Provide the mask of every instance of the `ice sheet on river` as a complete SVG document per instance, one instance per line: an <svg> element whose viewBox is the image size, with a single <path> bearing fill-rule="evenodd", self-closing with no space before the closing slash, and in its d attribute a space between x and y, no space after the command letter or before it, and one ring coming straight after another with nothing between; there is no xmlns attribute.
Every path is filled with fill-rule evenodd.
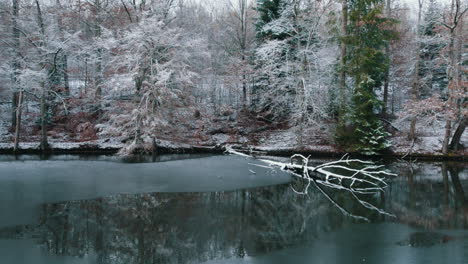
<svg viewBox="0 0 468 264"><path fill-rule="evenodd" d="M252 165L254 160L228 155L150 163L126 163L105 161L57 160L36 161L36 160L0 162L0 209L1 215L0 226L9 224L28 223L37 213L38 204L72 200L89 199L120 193L173 192L202 192L231 190L262 186L285 183L290 180L290 176L278 169L271 169Z"/></svg>

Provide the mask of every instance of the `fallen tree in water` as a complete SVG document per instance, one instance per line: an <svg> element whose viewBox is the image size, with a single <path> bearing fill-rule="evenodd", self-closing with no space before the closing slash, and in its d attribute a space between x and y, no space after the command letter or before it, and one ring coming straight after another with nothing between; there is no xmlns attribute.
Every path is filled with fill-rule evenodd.
<svg viewBox="0 0 468 264"><path fill-rule="evenodd" d="M385 180L389 176L393 177L397 175L384 170L383 165L376 165L370 161L365 161L357 159L350 159L347 154L337 161L328 162L314 167L309 165L309 158L299 154L295 154L290 157L290 163L281 162L265 159L256 159L263 162L270 167L278 167L288 172L297 177L305 183L303 189L299 191L292 187L294 192L301 195L307 195L310 187L313 186L317 189L336 207L345 215L358 219L369 221L369 219L363 216L356 215L347 210L328 193L324 187L347 192L361 205L366 208L388 216L394 217L395 216L378 207L360 198L361 195L376 195L384 192L384 190L388 185ZM226 152L232 154L243 156L247 158L256 158L252 156L236 150L229 146L226 146ZM256 164L252 164L258 166L263 166Z"/></svg>

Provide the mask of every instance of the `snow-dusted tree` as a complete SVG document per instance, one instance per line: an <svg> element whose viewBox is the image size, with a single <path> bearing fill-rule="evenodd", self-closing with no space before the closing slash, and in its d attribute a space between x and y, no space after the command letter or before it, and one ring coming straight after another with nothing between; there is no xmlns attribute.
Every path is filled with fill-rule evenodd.
<svg viewBox="0 0 468 264"><path fill-rule="evenodd" d="M259 42L259 46L255 49L255 64L256 76L254 76L255 82L252 92L252 106L254 111L262 114L264 118L271 121L281 119L288 118L293 111L294 100L296 92L296 87L297 83L294 77L294 72L296 68L298 60L297 55L296 36L299 31L295 22L296 17L295 8L296 1L282 0L265 0L257 2L257 9L259 13L259 20L256 25Z"/></svg>
<svg viewBox="0 0 468 264"><path fill-rule="evenodd" d="M226 31L227 41L224 46L229 51L230 55L237 59L234 63L238 64L238 67L231 67L237 70L237 74L240 75L242 90L242 106L244 109L247 105L247 97L248 75L250 72L250 63L248 59L251 55L252 44L254 40L253 17L252 7L247 0L239 0L236 2L229 1L227 16L223 18L227 25Z"/></svg>
<svg viewBox="0 0 468 264"><path fill-rule="evenodd" d="M422 18L424 0L419 0L418 11L418 21L416 27L416 53L411 92L411 100L406 107L407 109L414 105L417 100L425 99L432 96L433 93L440 93L441 89L446 86L446 76L445 72L446 64L441 58L440 53L441 49L445 46L445 42L438 31L440 31L440 8L435 0L428 1L428 7ZM413 116L411 119L408 139L416 139L416 125L418 116Z"/></svg>
<svg viewBox="0 0 468 264"><path fill-rule="evenodd" d="M339 126L337 130L337 140L343 145L366 154L373 154L389 147L389 144L386 138L389 135L385 131L377 115L381 103L377 98L374 90L382 86L388 66L388 58L382 50L389 41L394 38L394 32L391 28L393 20L383 17L382 12L382 1L378 0L372 1L357 0L349 2L349 23L347 39L348 47L347 71L354 82L354 89L348 117Z"/></svg>
<svg viewBox="0 0 468 264"><path fill-rule="evenodd" d="M178 27L172 27L164 22L164 17L156 13L141 18L138 24L132 24L128 28L114 32L104 32L105 45L111 54L109 65L106 71L112 73L112 77L107 85L111 89L111 94L123 94L130 95L132 99L130 103L119 103L119 109L112 107L109 121L98 126L101 131L101 135L116 136L126 136L134 139L129 152L135 147L140 147L143 141L147 141L161 133L175 121L171 119L180 108L187 108L191 102L190 92L192 85L192 81L197 75L190 70L189 64L190 56L188 52L191 48L204 46L199 40L185 36Z"/></svg>
<svg viewBox="0 0 468 264"><path fill-rule="evenodd" d="M257 33L259 44L255 51L255 69L256 73L253 94L253 109L267 119L271 121L289 119L292 125L299 125L300 134L302 125L307 125L313 120L317 120L326 116L329 97L330 84L333 77L332 69L337 50L329 41L325 28L325 14L331 7L331 1L317 2L290 0L286 1L258 1L259 20L257 24Z"/></svg>
<svg viewBox="0 0 468 264"><path fill-rule="evenodd" d="M37 99L40 103L40 110L39 125L41 128L41 148L46 150L48 146L47 137L47 127L51 121L51 117L54 112L55 105L65 105L63 96L66 94L67 80L66 70L64 66L63 56L64 52L69 52L73 46L79 46L76 36L68 34L61 28L59 16L53 16L53 6L49 3L45 5L40 1L37 0L29 2L23 2L20 9L19 1L13 1L13 10L22 9L22 16L15 15L12 24L13 31L11 40L16 54L12 63L13 67L12 74L14 80L15 86L12 90L14 97L22 97L23 100L32 100ZM15 119L21 120L21 108L14 102ZM20 127L16 125L16 139L18 139ZM19 98L16 98L16 102L20 102ZM18 140L16 140L16 147L18 147ZM18 10L12 13L18 13ZM57 4L61 3L57 0ZM19 96L22 93L26 94Z"/></svg>
<svg viewBox="0 0 468 264"><path fill-rule="evenodd" d="M338 47L330 41L333 38L328 35L326 15L333 7L333 1L313 2L306 2L298 2L294 12L297 16L296 20L298 30L296 40L297 57L298 63L294 71L295 78L297 82L294 113L292 117L295 125L297 125L298 143L299 147L303 147L304 127L313 126L320 126L319 121L323 120L329 116L330 105L333 98L331 96L334 84L334 67L338 52Z"/></svg>
<svg viewBox="0 0 468 264"><path fill-rule="evenodd" d="M430 0L428 3L428 8L425 13L423 22L418 30L420 33L420 42L421 40L420 49L419 70L420 94L423 99L430 96L435 92L439 93L447 86L446 64L441 60L440 52L446 45L445 41L442 38L440 33L441 26L440 22L442 9L435 0Z"/></svg>
<svg viewBox="0 0 468 264"><path fill-rule="evenodd" d="M449 150L449 142L452 132L452 122L458 118L461 122L463 130L461 132L462 134L466 123L465 119L467 114L466 111L462 111L462 106L466 106L466 83L463 82L461 76L459 63L461 63L461 56L457 56L457 51L455 48L455 43L457 38L458 28L462 27L464 19L463 19L468 10L467 4L463 3L459 0L452 0L450 13L449 14L449 18L445 19L442 24L449 30L449 38L447 50L448 53L449 65L447 72L448 79L447 90L447 95L448 97L447 104L450 111L447 114L445 128L445 132L442 149L442 153L447 154Z"/></svg>

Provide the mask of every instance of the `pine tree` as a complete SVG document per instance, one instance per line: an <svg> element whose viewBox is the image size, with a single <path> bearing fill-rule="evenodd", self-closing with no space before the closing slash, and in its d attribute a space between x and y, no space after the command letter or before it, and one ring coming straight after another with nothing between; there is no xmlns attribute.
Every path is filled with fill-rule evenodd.
<svg viewBox="0 0 468 264"><path fill-rule="evenodd" d="M382 86L386 71L388 67L388 57L382 50L388 42L395 37L395 33L391 30L391 26L395 21L382 16L383 1L379 0L352 0L348 2L349 14L349 22L346 39L347 46L346 71L354 81L354 89L350 106L346 116L342 119L337 129L337 139L340 144L353 150L366 154L374 154L389 147L389 143L386 138L388 134L384 129L377 115L378 111L382 104L377 98L374 91Z"/></svg>
<svg viewBox="0 0 468 264"><path fill-rule="evenodd" d="M257 11L259 15L259 18L256 23L257 37L261 38L265 38L269 35L264 32L263 31L263 27L267 24L274 20L278 19L280 16L281 5L283 4L281 0L258 0L257 3Z"/></svg>

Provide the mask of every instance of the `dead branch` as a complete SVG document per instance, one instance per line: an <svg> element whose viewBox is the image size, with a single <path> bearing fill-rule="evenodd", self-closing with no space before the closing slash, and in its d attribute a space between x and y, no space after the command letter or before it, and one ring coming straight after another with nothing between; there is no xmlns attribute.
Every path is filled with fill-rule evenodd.
<svg viewBox="0 0 468 264"><path fill-rule="evenodd" d="M295 193L303 195L307 195L310 187L312 184L336 207L345 215L365 221L370 221L366 217L355 215L350 212L338 203L323 187L349 192L353 198L362 206L366 208L388 216L394 217L395 216L358 197L358 195L372 195L382 193L388 185L385 180L388 176L393 177L397 175L383 169L382 165L374 165L373 162L356 159L350 159L348 154L345 155L339 160L322 164L315 167L309 166L309 158L299 154L294 154L290 159L291 163L286 163L264 159L258 159L269 166L257 165L263 167L278 167L305 181L306 185L302 191L298 191L292 188ZM226 146L226 152L248 158L254 158L254 157L235 150L231 146ZM300 160L301 164L294 164L293 160Z"/></svg>

